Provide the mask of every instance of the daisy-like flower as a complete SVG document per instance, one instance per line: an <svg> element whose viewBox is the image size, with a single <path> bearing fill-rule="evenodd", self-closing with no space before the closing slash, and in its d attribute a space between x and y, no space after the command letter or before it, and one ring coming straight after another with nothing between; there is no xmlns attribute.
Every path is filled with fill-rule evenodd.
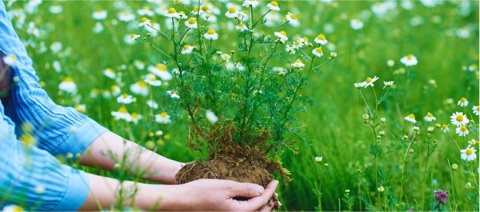
<svg viewBox="0 0 480 212"><path fill-rule="evenodd" d="M78 112L85 113L86 111L86 105L84 104L76 104L74 107L74 109L78 111Z"/></svg>
<svg viewBox="0 0 480 212"><path fill-rule="evenodd" d="M286 16L287 21L289 21L289 23L293 25L297 25L298 23L298 19L296 15L292 13L288 12Z"/></svg>
<svg viewBox="0 0 480 212"><path fill-rule="evenodd" d="M75 83L74 82L73 78L72 78L68 76L66 77L65 77L63 81L60 83L58 88L63 91L70 93L75 93L77 89L77 87Z"/></svg>
<svg viewBox="0 0 480 212"><path fill-rule="evenodd" d="M449 131L449 129L447 124L442 124L441 126L441 130L445 133Z"/></svg>
<svg viewBox="0 0 480 212"><path fill-rule="evenodd" d="M225 61L229 61L231 58L231 56L230 55L226 53L223 53L219 56Z"/></svg>
<svg viewBox="0 0 480 212"><path fill-rule="evenodd" d="M141 36L139 35L134 33L130 35L130 38L133 40L135 40L139 38Z"/></svg>
<svg viewBox="0 0 480 212"><path fill-rule="evenodd" d="M266 5L268 6L267 7L271 10L275 11L279 11L280 9L278 5L278 2L276 1L272 1Z"/></svg>
<svg viewBox="0 0 480 212"><path fill-rule="evenodd" d="M141 80L137 82L136 83L131 85L130 88L132 92L138 95L147 96L149 92L148 86L146 82L142 80Z"/></svg>
<svg viewBox="0 0 480 212"><path fill-rule="evenodd" d="M259 2L256 0L245 0L242 5L242 6L247 7L251 6L252 7L254 8L258 6Z"/></svg>
<svg viewBox="0 0 480 212"><path fill-rule="evenodd" d="M169 8L166 14L165 13L166 17L173 18L179 18L179 16L175 9L176 8Z"/></svg>
<svg viewBox="0 0 480 212"><path fill-rule="evenodd" d="M436 119L435 115L434 117L432 113L428 112L426 116L425 115L424 119L426 122L430 122L436 120Z"/></svg>
<svg viewBox="0 0 480 212"><path fill-rule="evenodd" d="M153 109L157 109L158 107L158 105L155 101L151 100L147 100L146 104L148 104L146 105Z"/></svg>
<svg viewBox="0 0 480 212"><path fill-rule="evenodd" d="M245 21L249 19L249 16L247 11L245 10L241 11L239 11L237 18L238 19L241 21Z"/></svg>
<svg viewBox="0 0 480 212"><path fill-rule="evenodd" d="M170 97L175 99L179 99L180 97L177 90L173 89L171 90L169 90L166 92Z"/></svg>
<svg viewBox="0 0 480 212"><path fill-rule="evenodd" d="M155 121L162 124L167 124L171 122L170 116L169 116L167 112L162 112L159 114L155 115Z"/></svg>
<svg viewBox="0 0 480 212"><path fill-rule="evenodd" d="M474 114L479 115L480 115L480 106L473 106L473 108L472 109Z"/></svg>
<svg viewBox="0 0 480 212"><path fill-rule="evenodd" d="M182 49L181 52L181 54L189 54L193 51L194 47L187 44L185 44Z"/></svg>
<svg viewBox="0 0 480 212"><path fill-rule="evenodd" d="M204 35L205 38L209 40L217 40L218 38L218 34L216 33L214 29L209 29Z"/></svg>
<svg viewBox="0 0 480 212"><path fill-rule="evenodd" d="M113 111L112 110L111 115L115 117L116 120L122 119L125 120L130 120L131 115L128 112L126 108L122 106L123 107L120 107L117 111Z"/></svg>
<svg viewBox="0 0 480 212"><path fill-rule="evenodd" d="M148 71L152 72L154 74L159 77L163 80L167 81L172 79L172 75L167 71L167 66L164 64L160 63L155 66L150 66L148 67Z"/></svg>
<svg viewBox="0 0 480 212"><path fill-rule="evenodd" d="M198 28L198 24L196 18L192 17L190 17L186 22L185 20L185 25L189 28L194 29Z"/></svg>
<svg viewBox="0 0 480 212"><path fill-rule="evenodd" d="M466 98L462 98L458 101L458 105L461 107L465 107L468 106L468 102Z"/></svg>
<svg viewBox="0 0 480 212"><path fill-rule="evenodd" d="M106 19L107 15L107 11L105 10L100 9L94 12L93 13L92 15L94 19L98 21Z"/></svg>
<svg viewBox="0 0 480 212"><path fill-rule="evenodd" d="M469 161L474 161L476 158L476 149L472 147L468 147L465 149L461 150L461 159Z"/></svg>
<svg viewBox="0 0 480 212"><path fill-rule="evenodd" d="M116 96L120 94L121 92L121 90L119 86L115 85L114 85L110 87L110 91L113 96Z"/></svg>
<svg viewBox="0 0 480 212"><path fill-rule="evenodd" d="M206 117L208 121L212 124L215 124L218 120L218 118L213 111L209 110L207 110L206 113Z"/></svg>
<svg viewBox="0 0 480 212"><path fill-rule="evenodd" d="M303 68L305 66L300 59L296 59L298 60L295 60L295 62L291 64L293 67L298 68Z"/></svg>
<svg viewBox="0 0 480 212"><path fill-rule="evenodd" d="M314 40L315 43L323 45L327 44L328 42L323 34L319 34Z"/></svg>
<svg viewBox="0 0 480 212"><path fill-rule="evenodd" d="M363 22L358 19L351 19L350 21L350 25L352 29L357 30L359 30L363 28L364 24Z"/></svg>
<svg viewBox="0 0 480 212"><path fill-rule="evenodd" d="M457 126L465 125L469 123L469 120L466 115L465 115L461 112L456 112L450 116L451 119L451 123Z"/></svg>
<svg viewBox="0 0 480 212"><path fill-rule="evenodd" d="M226 17L231 18L236 18L238 15L239 14L236 8L232 7L230 8L229 9L226 13L225 12Z"/></svg>
<svg viewBox="0 0 480 212"><path fill-rule="evenodd" d="M109 78L111 79L115 79L116 77L116 73L112 70L114 69L108 68L104 70L103 69L103 74Z"/></svg>
<svg viewBox="0 0 480 212"><path fill-rule="evenodd" d="M279 38L279 40L283 43L288 40L288 39L287 35L285 31L281 31L279 32L275 32L274 35Z"/></svg>
<svg viewBox="0 0 480 212"><path fill-rule="evenodd" d="M285 49L285 51L291 54L295 54L296 51L294 47L289 45L287 45Z"/></svg>
<svg viewBox="0 0 480 212"><path fill-rule="evenodd" d="M143 116L135 112L134 111L131 115L130 120L127 121L132 122L135 124L138 124L139 120L140 120L144 117Z"/></svg>
<svg viewBox="0 0 480 212"><path fill-rule="evenodd" d="M387 87L391 87L394 83L394 81L384 81L384 85L383 89L385 89Z"/></svg>
<svg viewBox="0 0 480 212"><path fill-rule="evenodd" d="M7 205L3 207L2 211L5 212L21 212L25 211L22 207L15 205Z"/></svg>
<svg viewBox="0 0 480 212"><path fill-rule="evenodd" d="M415 115L413 114L409 114L409 115L404 118L404 119L408 121L409 122L414 123L418 122L415 120Z"/></svg>
<svg viewBox="0 0 480 212"><path fill-rule="evenodd" d="M157 79L155 75L150 73L146 75L144 81L148 84L152 86L159 86L161 85L161 81Z"/></svg>
<svg viewBox="0 0 480 212"><path fill-rule="evenodd" d="M139 60L135 60L134 63L134 65L137 69L142 70L145 68L145 64L141 61Z"/></svg>
<svg viewBox="0 0 480 212"><path fill-rule="evenodd" d="M146 28L149 24L150 26L151 20L145 17L143 17L140 22L139 25L140 27L145 26Z"/></svg>
<svg viewBox="0 0 480 212"><path fill-rule="evenodd" d="M314 49L313 48L312 52L314 55L318 57L322 57L323 55L323 49L322 51L321 47L318 47Z"/></svg>
<svg viewBox="0 0 480 212"><path fill-rule="evenodd" d="M17 57L13 54L9 54L11 55L5 56L2 58L4 63L11 67L13 67L17 65L18 61L17 62Z"/></svg>
<svg viewBox="0 0 480 212"><path fill-rule="evenodd" d="M138 15L143 16L148 16L150 17L156 14L149 8L151 7L145 6L137 10Z"/></svg>
<svg viewBox="0 0 480 212"><path fill-rule="evenodd" d="M460 125L462 126L458 126L456 129L456 133L460 136L464 136L468 135L469 132L467 127L464 125Z"/></svg>
<svg viewBox="0 0 480 212"><path fill-rule="evenodd" d="M322 162L323 158L323 157L318 156L314 158L316 160L314 161L318 163Z"/></svg>
<svg viewBox="0 0 480 212"><path fill-rule="evenodd" d="M400 59L401 64L402 63L406 66L413 66L418 64L418 60L417 59L414 55L410 54L409 54L405 56Z"/></svg>
<svg viewBox="0 0 480 212"><path fill-rule="evenodd" d="M117 16L119 20L125 22L129 22L135 19L134 13L133 15L131 12L127 11L123 11L119 13L118 14Z"/></svg>
<svg viewBox="0 0 480 212"><path fill-rule="evenodd" d="M121 104L129 104L135 101L135 100L132 96L125 93L121 95L122 96L117 97L117 102Z"/></svg>
<svg viewBox="0 0 480 212"><path fill-rule="evenodd" d="M236 27L235 25L236 30L243 31L248 30L247 26L242 22L240 22Z"/></svg>
<svg viewBox="0 0 480 212"><path fill-rule="evenodd" d="M468 144L471 146L475 146L477 143L478 142L474 139L470 139L472 140L468 141Z"/></svg>
<svg viewBox="0 0 480 212"><path fill-rule="evenodd" d="M357 82L359 83L354 83L354 87L359 88L359 89L365 86L366 83L364 82Z"/></svg>
<svg viewBox="0 0 480 212"><path fill-rule="evenodd" d="M366 87L370 86L374 87L374 84L373 84L376 80L380 79L376 76L374 76L374 78L367 77L364 83L364 87L366 88Z"/></svg>
<svg viewBox="0 0 480 212"><path fill-rule="evenodd" d="M305 44L301 41L303 40L298 39L294 41L292 47L296 49L300 48Z"/></svg>
<svg viewBox="0 0 480 212"><path fill-rule="evenodd" d="M63 12L63 7L61 5L55 4L53 6L52 4L49 8L49 12L53 14L58 14Z"/></svg>
<svg viewBox="0 0 480 212"><path fill-rule="evenodd" d="M178 14L178 18L181 19L187 19L188 17L185 13L184 11L179 11Z"/></svg>

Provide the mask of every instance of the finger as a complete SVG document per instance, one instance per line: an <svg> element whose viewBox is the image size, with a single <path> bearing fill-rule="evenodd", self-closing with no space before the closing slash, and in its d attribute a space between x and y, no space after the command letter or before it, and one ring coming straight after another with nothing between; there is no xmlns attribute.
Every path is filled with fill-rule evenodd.
<svg viewBox="0 0 480 212"><path fill-rule="evenodd" d="M273 211L274 208L276 204L274 200L272 198L268 201L267 205L266 205L259 209L261 210L258 211L264 212L269 211Z"/></svg>
<svg viewBox="0 0 480 212"><path fill-rule="evenodd" d="M259 196L263 194L265 190L264 188L259 185L251 183L241 183L233 181L229 181L228 188L229 186L229 192L230 198L238 197L242 197L247 199L250 198Z"/></svg>
<svg viewBox="0 0 480 212"><path fill-rule="evenodd" d="M268 204L269 200L271 199L275 192L275 190L279 182L275 180L271 182L270 182L265 189L265 190L262 195L250 199L244 202L249 205L248 206L249 210L259 210Z"/></svg>

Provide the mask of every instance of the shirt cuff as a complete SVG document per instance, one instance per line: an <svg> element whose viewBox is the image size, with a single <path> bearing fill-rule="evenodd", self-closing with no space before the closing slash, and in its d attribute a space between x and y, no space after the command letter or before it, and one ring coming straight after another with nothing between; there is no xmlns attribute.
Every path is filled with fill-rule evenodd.
<svg viewBox="0 0 480 212"><path fill-rule="evenodd" d="M85 172L78 170L72 169L71 168L67 187L63 198L59 204L52 210L57 211L77 211L83 205L87 198L89 193L89 184L90 184L88 176Z"/></svg>

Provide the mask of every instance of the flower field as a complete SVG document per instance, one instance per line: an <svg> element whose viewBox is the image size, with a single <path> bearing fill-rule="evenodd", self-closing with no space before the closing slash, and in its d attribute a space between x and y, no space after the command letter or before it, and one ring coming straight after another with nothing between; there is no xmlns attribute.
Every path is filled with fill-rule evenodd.
<svg viewBox="0 0 480 212"><path fill-rule="evenodd" d="M278 92L289 104L284 108L278 106L287 121L273 122L271 132L282 128L282 141L294 141L295 145L285 142L278 146L282 151L272 157L281 162L282 170L274 176L285 183L276 189L283 206L279 210L336 211L344 210L419 211L430 210L479 211L479 114L479 2L466 0L396 0L374 1L318 0L253 1L223 0L200 1L195 0L99 1L10 1L4 2L17 32L27 48L42 86L56 103L76 109L118 134L164 156L184 162L208 158L207 153L190 148L190 114L176 109L180 104L196 104L196 98L230 98L227 109L243 102L236 100L243 90L234 86L243 83L241 77L226 83L232 73L251 70L248 56L253 55L272 67L261 69L273 73L256 82L259 89L252 89L252 95L268 95L282 79L286 80ZM219 65L212 68L214 75L193 79L211 84L196 96L185 93L180 88L184 69L178 68L194 59L197 65L205 57ZM226 110L217 110L213 106L204 111L190 111L201 115L204 126L222 123L230 117L234 121L237 113ZM90 168L78 167L88 172L123 179L125 173L100 171ZM257 129L245 118L238 121L246 124L241 133ZM248 49L247 41L253 42L258 38L259 47ZM246 49L250 52L244 59L237 56ZM258 109L258 116L265 115L269 109ZM265 97L280 106L282 101ZM202 50L212 50L212 54L202 54ZM247 28L259 24L255 30ZM237 36L245 38L245 44ZM192 44L198 38L200 44Z"/></svg>

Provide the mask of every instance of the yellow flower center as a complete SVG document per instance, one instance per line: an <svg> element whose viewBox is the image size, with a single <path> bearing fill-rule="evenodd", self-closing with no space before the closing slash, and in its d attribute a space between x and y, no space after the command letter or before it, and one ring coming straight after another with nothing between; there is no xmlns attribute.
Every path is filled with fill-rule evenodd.
<svg viewBox="0 0 480 212"><path fill-rule="evenodd" d="M142 23L147 21L149 20L145 17L144 16L141 20Z"/></svg>
<svg viewBox="0 0 480 212"><path fill-rule="evenodd" d="M135 119L138 118L138 113L134 112L131 114L131 117Z"/></svg>
<svg viewBox="0 0 480 212"><path fill-rule="evenodd" d="M161 112L160 115L161 118L167 118L168 114L165 112Z"/></svg>
<svg viewBox="0 0 480 212"><path fill-rule="evenodd" d="M207 34L212 35L214 35L216 33L215 30L211 29L210 28L207 32Z"/></svg>
<svg viewBox="0 0 480 212"><path fill-rule="evenodd" d="M430 113L428 113L427 116L428 118L432 118L434 116Z"/></svg>
<svg viewBox="0 0 480 212"><path fill-rule="evenodd" d="M240 22L238 26L240 27L244 27L246 25L242 22Z"/></svg>
<svg viewBox="0 0 480 212"><path fill-rule="evenodd" d="M173 8L169 8L168 10L168 14L172 14L176 13L176 10Z"/></svg>
<svg viewBox="0 0 480 212"><path fill-rule="evenodd" d="M236 9L232 7L233 8L230 8L228 12L231 13L235 13L237 10Z"/></svg>
<svg viewBox="0 0 480 212"><path fill-rule="evenodd" d="M16 55L12 54L8 56L13 60L16 60L17 59Z"/></svg>
<svg viewBox="0 0 480 212"><path fill-rule="evenodd" d="M123 113L127 113L128 112L126 108L122 106L122 108L121 106L118 110L118 112Z"/></svg>
<svg viewBox="0 0 480 212"><path fill-rule="evenodd" d="M188 45L184 45L183 49L186 50L187 50L191 47Z"/></svg>
<svg viewBox="0 0 480 212"><path fill-rule="evenodd" d="M466 98L462 98L459 100L463 103L467 102L467 99Z"/></svg>
<svg viewBox="0 0 480 212"><path fill-rule="evenodd" d="M128 96L128 94L124 93L122 96L123 98L127 98Z"/></svg>
<svg viewBox="0 0 480 212"><path fill-rule="evenodd" d="M407 116L411 119L415 119L415 118L414 114L411 114Z"/></svg>
<svg viewBox="0 0 480 212"><path fill-rule="evenodd" d="M68 76L64 78L66 79L63 80L63 82L74 82L73 78L72 78Z"/></svg>
<svg viewBox="0 0 480 212"><path fill-rule="evenodd" d="M206 5L204 5L201 7L202 11L208 11L209 7Z"/></svg>
<svg viewBox="0 0 480 212"><path fill-rule="evenodd" d="M295 63L301 63L303 62L299 59L295 60Z"/></svg>
<svg viewBox="0 0 480 212"><path fill-rule="evenodd" d="M368 77L367 77L365 81L368 83L370 83L374 80L372 78Z"/></svg>
<svg viewBox="0 0 480 212"><path fill-rule="evenodd" d="M193 12L198 12L199 8L198 10L198 7L195 7L193 10Z"/></svg>
<svg viewBox="0 0 480 212"><path fill-rule="evenodd" d="M480 111L480 106L476 106L476 110L479 111Z"/></svg>
<svg viewBox="0 0 480 212"><path fill-rule="evenodd" d="M306 37L305 37L302 39L306 42L308 42L308 38Z"/></svg>
<svg viewBox="0 0 480 212"><path fill-rule="evenodd" d="M285 31L280 31L279 33L284 36L288 36L287 35Z"/></svg>
<svg viewBox="0 0 480 212"><path fill-rule="evenodd" d="M272 1L270 4L273 6L278 6L278 5L277 1Z"/></svg>
<svg viewBox="0 0 480 212"><path fill-rule="evenodd" d="M441 127L442 129L446 129L447 127L446 123L445 125L444 123Z"/></svg>
<svg viewBox="0 0 480 212"><path fill-rule="evenodd" d="M464 118L462 114L461 116L460 114L456 116L456 120L460 122L463 121Z"/></svg>
<svg viewBox="0 0 480 212"><path fill-rule="evenodd" d="M291 15L290 13L290 18L294 19L292 20L297 20L297 16L296 15L292 13Z"/></svg>
<svg viewBox="0 0 480 212"><path fill-rule="evenodd" d="M468 148L465 152L466 155L471 155L473 152L474 151L470 148Z"/></svg>
<svg viewBox="0 0 480 212"><path fill-rule="evenodd" d="M155 67L159 70L162 71L166 71L167 69L166 65L164 64L159 64Z"/></svg>
<svg viewBox="0 0 480 212"><path fill-rule="evenodd" d="M301 45L301 42L298 40L297 40L293 43L297 46Z"/></svg>
<svg viewBox="0 0 480 212"><path fill-rule="evenodd" d="M186 14L185 13L184 11L181 11L177 13L182 16Z"/></svg>
<svg viewBox="0 0 480 212"><path fill-rule="evenodd" d="M188 23L191 24L195 24L196 23L196 19L192 17L193 18L189 18Z"/></svg>
<svg viewBox="0 0 480 212"><path fill-rule="evenodd" d="M467 131L467 127L465 126L461 126L460 129L460 131L464 132Z"/></svg>
<svg viewBox="0 0 480 212"><path fill-rule="evenodd" d="M317 39L321 40L325 40L326 39L324 35L323 34L319 34L317 37Z"/></svg>
<svg viewBox="0 0 480 212"><path fill-rule="evenodd" d="M138 36L136 35L138 34L133 33L132 35L131 33L131 37L132 39Z"/></svg>
<svg viewBox="0 0 480 212"><path fill-rule="evenodd" d="M408 61L409 60L413 59L413 55L409 54L407 56Z"/></svg>
<svg viewBox="0 0 480 212"><path fill-rule="evenodd" d="M143 88L146 88L147 87L147 83L143 81L139 81L137 84L139 84L137 85Z"/></svg>
<svg viewBox="0 0 480 212"><path fill-rule="evenodd" d="M317 48L314 50L318 53L323 53L323 50L321 48Z"/></svg>

